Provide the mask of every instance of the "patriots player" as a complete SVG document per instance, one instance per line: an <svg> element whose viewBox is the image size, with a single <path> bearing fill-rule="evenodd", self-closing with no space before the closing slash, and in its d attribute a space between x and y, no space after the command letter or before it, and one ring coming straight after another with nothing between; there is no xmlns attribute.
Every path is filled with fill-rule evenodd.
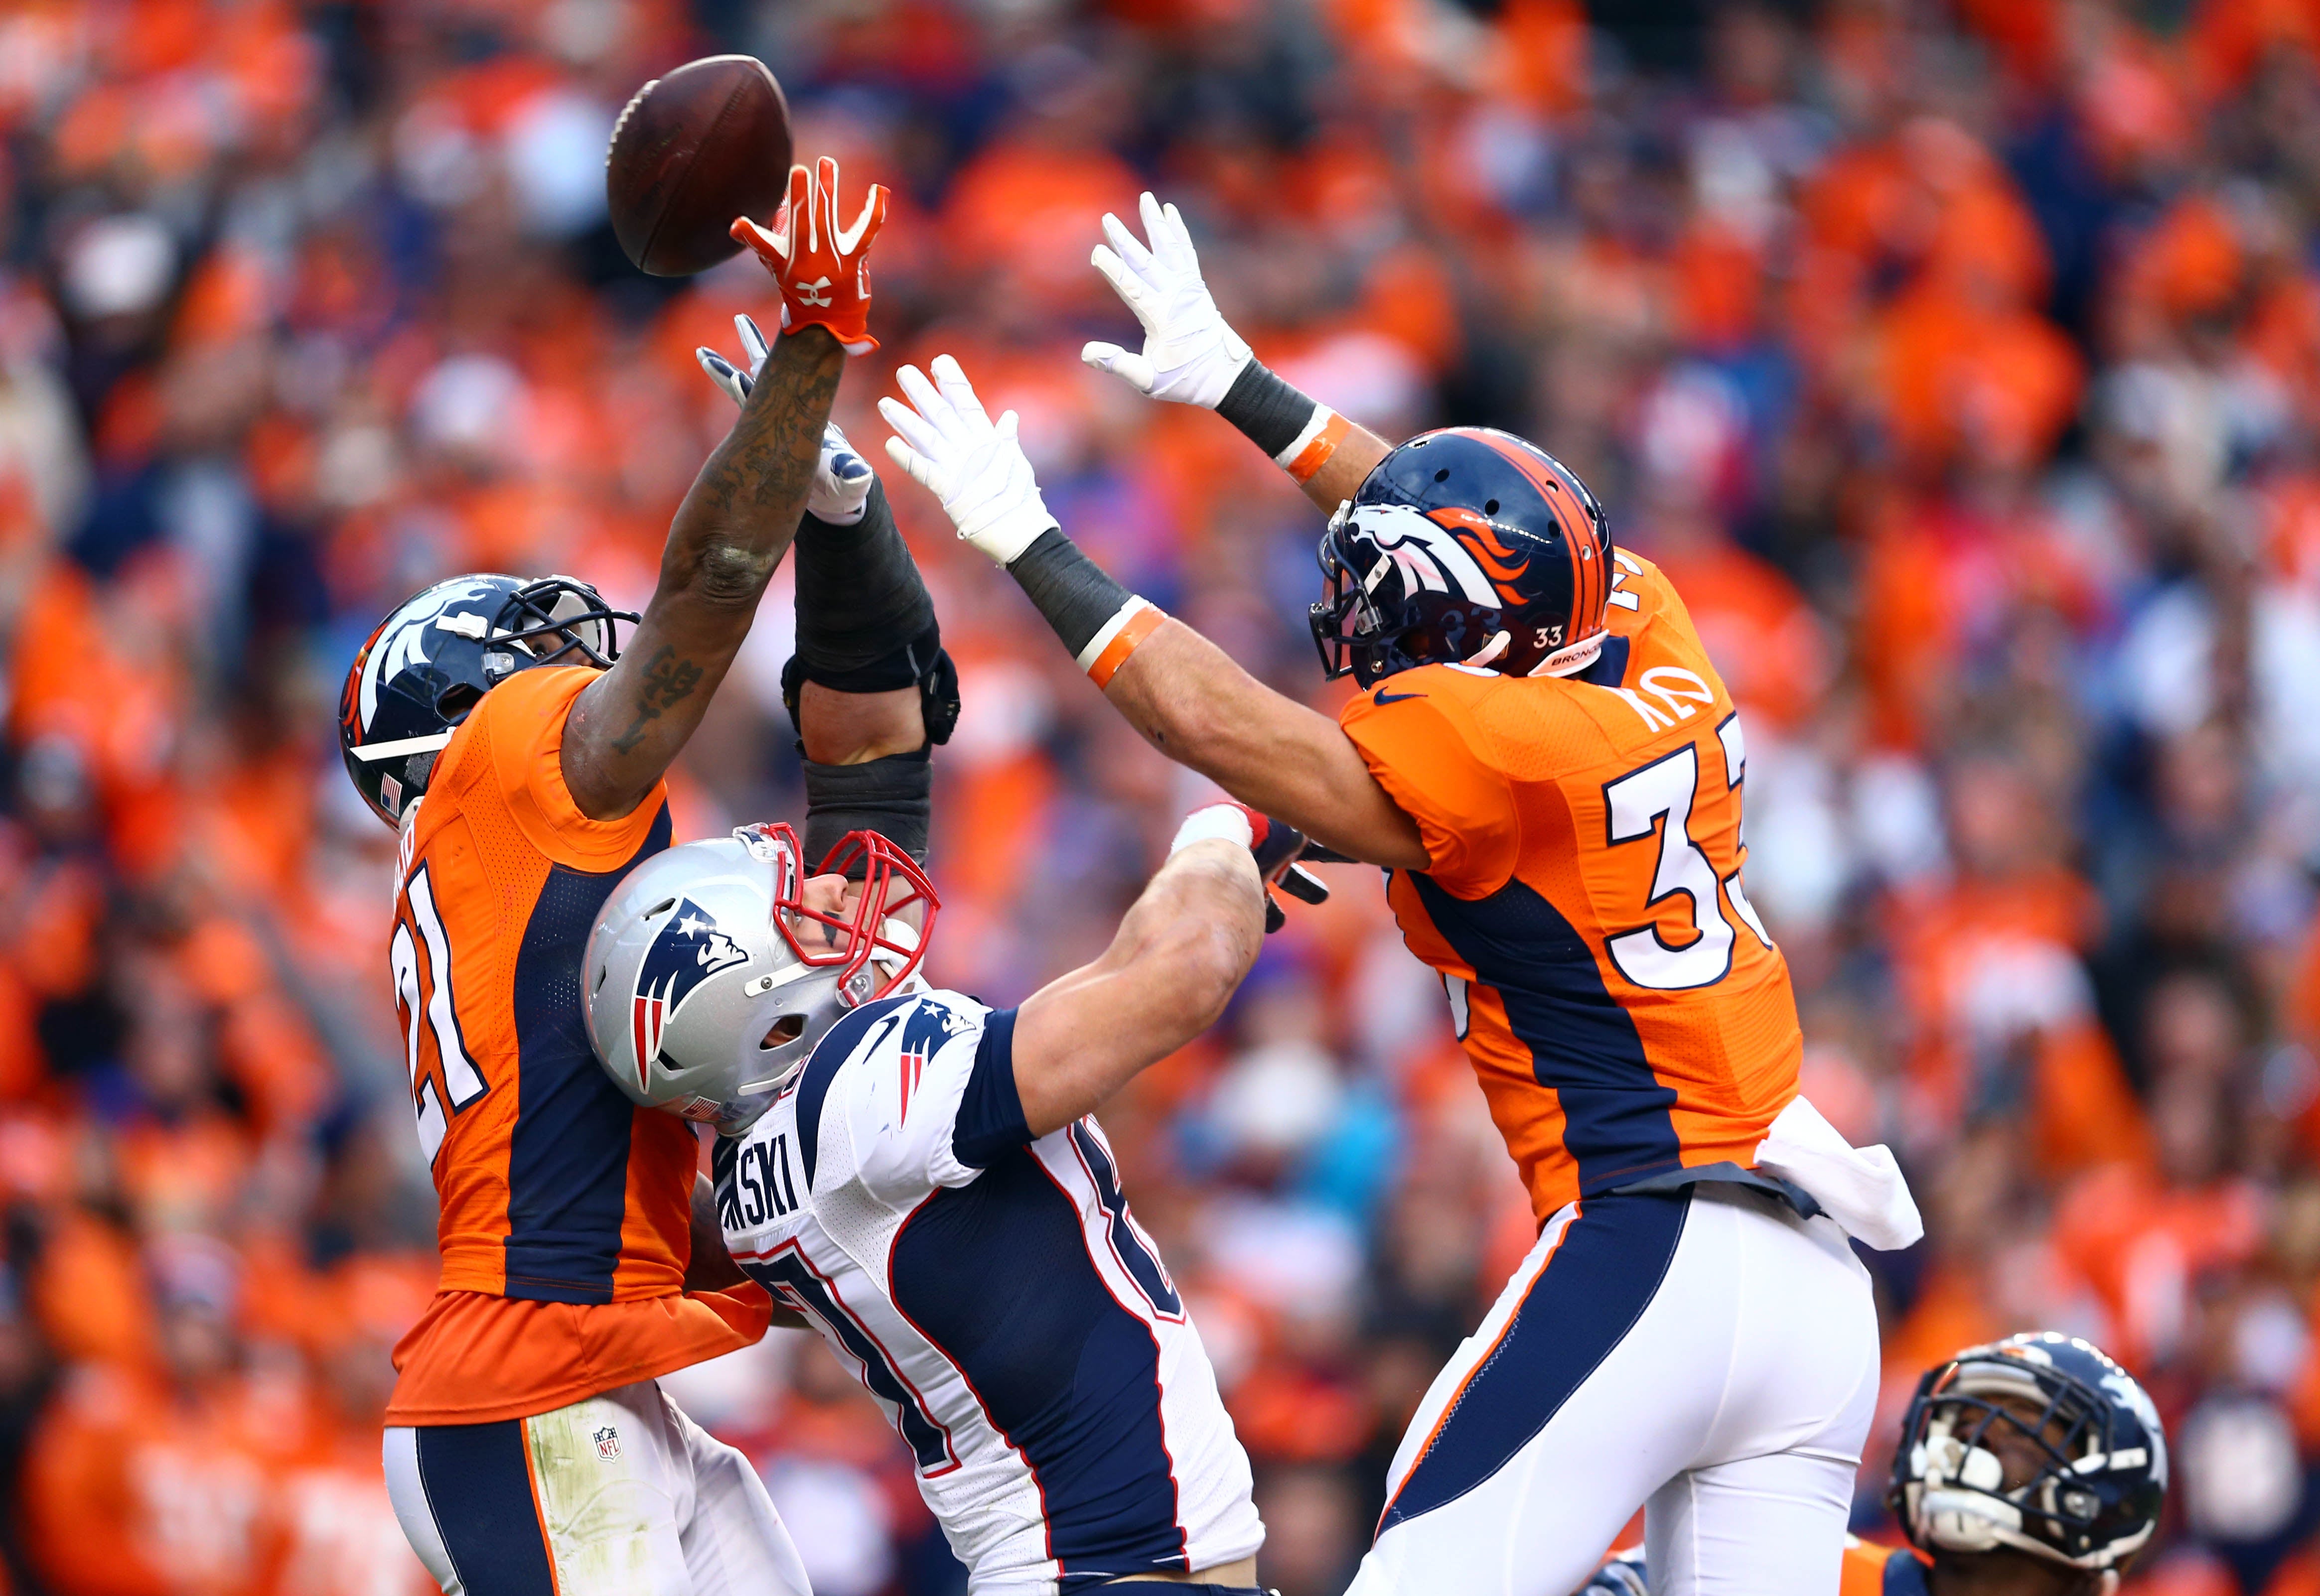
<svg viewBox="0 0 2320 1596"><path fill-rule="evenodd" d="M787 329L730 434L711 455L671 524L657 588L641 618L616 614L585 582L482 573L438 584L390 615L355 658L341 698L341 748L358 790L402 839L389 955L420 1140L440 1194L440 1287L402 1344L384 1444L390 1494L407 1538L448 1596L807 1596L804 1569L748 1461L704 1433L661 1393L656 1377L757 1339L770 1304L697 1267L720 1258L690 1126L634 1107L592 1065L579 961L594 914L624 872L670 843L665 777L737 654L775 566L795 539L802 601L847 575L846 590L802 618L790 681L808 760L809 828L843 835L866 806L923 819L927 744L948 698L930 609L865 467L826 423L846 356L871 349L865 255L884 215L884 192L874 185L853 227L837 226L837 167L793 168L782 234L739 224L781 287Z"/></svg>
<svg viewBox="0 0 2320 1596"><path fill-rule="evenodd" d="M725 1240L742 1270L809 1320L876 1400L913 1456L920 1487L980 1596L1047 1596L1122 1582L1158 1582L1204 1596L1255 1596L1254 1556L1263 1538L1248 1467L1183 1299L1122 1194L1119 1167L1092 1112L1129 1079L1210 1025L1253 963L1266 917L1266 887L1291 867L1304 839L1234 804L1195 812L1102 955L1005 1011L913 978L933 923L910 924L931 897L920 876L895 890L875 865L860 887L806 870L789 828L765 825L671 850L639 866L618 889L592 933L585 967L593 1034L608 1077L633 1099L716 1124L716 1197Z"/></svg>
<svg viewBox="0 0 2320 1596"><path fill-rule="evenodd" d="M1887 1500L1912 1546L1901 1550L1849 1540L1844 1555L1842 1596L2114 1596L2123 1576L2155 1533L2169 1477L2166 1441L2155 1406L2130 1373L2083 1339L2042 1331L1962 1350L1925 1373L1905 1417ZM1645 1596L1648 1564L1639 1551L1609 1560L1579 1596Z"/></svg>
<svg viewBox="0 0 2320 1596"><path fill-rule="evenodd" d="M1326 672L1361 684L1335 722L1257 681L1210 643L1119 584L1070 540L1044 504L1010 413L992 422L954 359L898 374L908 403L883 399L891 456L938 497L962 537L1006 568L1105 697L1156 747L1344 855L1387 867L1387 896L1409 948L1442 977L1454 1024L1531 1195L1539 1239L1486 1318L1427 1392L1392 1462L1378 1535L1352 1587L1357 1596L1445 1591L1566 1596L1637 1507L1644 1507L1657 1589L1751 1596L1835 1596L1852 1481L1878 1390L1878 1337L1867 1277L1847 1240L1906 1247L1922 1225L1889 1152L1851 1148L1799 1093L1801 1035L1786 965L1742 886L1745 740L1729 696L1677 593L1654 566L1613 545L1601 508L1569 469L1523 439L1487 428L1447 428L1390 446L1268 372L1218 312L1181 218L1145 196L1146 243L1111 217L1094 261L1145 326L1141 352L1095 343L1083 356L1155 398L1216 409L1286 469L1330 518L1319 551L1327 589L1311 618Z"/></svg>

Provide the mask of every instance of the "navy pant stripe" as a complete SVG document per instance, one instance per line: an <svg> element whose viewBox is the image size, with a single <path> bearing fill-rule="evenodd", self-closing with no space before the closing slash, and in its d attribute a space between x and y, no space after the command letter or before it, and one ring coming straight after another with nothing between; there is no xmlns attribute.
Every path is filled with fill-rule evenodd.
<svg viewBox="0 0 2320 1596"><path fill-rule="evenodd" d="M548 1549L532 1491L521 1420L479 1424L419 1427L415 1431L419 1473L430 1511L467 1596L555 1596L556 1586Z"/></svg>
<svg viewBox="0 0 2320 1596"><path fill-rule="evenodd" d="M1382 1518L1379 1532L1455 1500L1495 1474L1539 1433L1634 1327L1660 1288L1681 1239L1690 1193L1617 1193L1584 1200L1493 1347L1470 1375Z"/></svg>

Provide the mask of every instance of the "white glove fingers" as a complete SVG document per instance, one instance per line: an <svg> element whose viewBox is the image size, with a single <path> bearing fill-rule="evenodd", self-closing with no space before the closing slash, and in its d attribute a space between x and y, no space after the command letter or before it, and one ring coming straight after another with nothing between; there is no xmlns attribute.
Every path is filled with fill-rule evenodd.
<svg viewBox="0 0 2320 1596"><path fill-rule="evenodd" d="M939 500L946 496L941 473L933 462L913 448L900 437L886 439L885 450L890 459L913 480L934 493Z"/></svg>
<svg viewBox="0 0 2320 1596"><path fill-rule="evenodd" d="M746 313L735 315L734 323L749 373L754 376L760 371L770 351L770 345L753 317Z"/></svg>
<svg viewBox="0 0 2320 1596"><path fill-rule="evenodd" d="M716 385L738 404L745 402L751 387L751 378L738 370L721 356L704 347L696 347L696 360Z"/></svg>
<svg viewBox="0 0 2320 1596"><path fill-rule="evenodd" d="M1197 254L1186 225L1177 207L1173 203L1162 207L1159 219L1155 224L1155 248L1165 259L1187 273L1197 275L1199 271Z"/></svg>
<svg viewBox="0 0 2320 1596"><path fill-rule="evenodd" d="M1149 395L1156 384L1156 372L1152 363L1138 353L1106 342L1092 341L1084 346L1081 355L1084 364L1119 377L1140 392Z"/></svg>
<svg viewBox="0 0 2320 1596"><path fill-rule="evenodd" d="M1099 244L1092 250L1091 262L1144 326L1148 333L1155 330L1155 293L1112 249Z"/></svg>
<svg viewBox="0 0 2320 1596"><path fill-rule="evenodd" d="M835 422L826 423L822 449L826 468L835 482L849 484L858 482L871 473L870 465Z"/></svg>
<svg viewBox="0 0 2320 1596"><path fill-rule="evenodd" d="M953 356L946 353L937 356L931 364L931 371L943 396L960 417L968 422L988 428L990 418L959 364Z"/></svg>
<svg viewBox="0 0 2320 1596"><path fill-rule="evenodd" d="M946 451L946 440L941 431L915 410L890 397L882 397L877 403L881 415L902 438L918 454L940 457Z"/></svg>
<svg viewBox="0 0 2320 1596"><path fill-rule="evenodd" d="M897 371L896 379L911 404L931 430L930 436L938 437L959 436L962 430L960 420L950 403L916 365L905 365Z"/></svg>
<svg viewBox="0 0 2320 1596"><path fill-rule="evenodd" d="M1102 230L1110 247L1139 277L1150 282L1160 267L1152 252L1132 231L1113 214L1106 213L1101 221Z"/></svg>

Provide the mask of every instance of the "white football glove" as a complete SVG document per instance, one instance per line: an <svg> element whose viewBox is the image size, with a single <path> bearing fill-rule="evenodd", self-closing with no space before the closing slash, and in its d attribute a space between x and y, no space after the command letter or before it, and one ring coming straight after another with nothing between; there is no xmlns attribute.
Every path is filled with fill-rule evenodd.
<svg viewBox="0 0 2320 1596"><path fill-rule="evenodd" d="M875 473L835 423L827 423L807 505L808 512L831 526L853 526L860 522ZM712 381L739 405L745 403L771 349L753 317L739 313L733 318L747 366L738 366L708 347L696 347L696 358Z"/></svg>
<svg viewBox="0 0 2320 1596"><path fill-rule="evenodd" d="M1059 524L1042 500L1032 467L1017 440L1018 415L1010 410L993 424L956 361L946 353L931 361L933 382L911 365L901 367L897 380L911 403L882 397L878 409L898 435L885 443L890 458L937 497L960 536L1004 567L1045 531Z"/></svg>
<svg viewBox="0 0 2320 1596"><path fill-rule="evenodd" d="M1147 397L1214 409L1251 358L1250 347L1225 322L1201 274L1197 254L1175 205L1162 206L1148 191L1139 202L1149 249L1112 213L1101 219L1110 247L1096 245L1091 260L1142 324L1146 337L1140 355L1107 342L1088 342L1082 352L1084 363L1119 376Z"/></svg>

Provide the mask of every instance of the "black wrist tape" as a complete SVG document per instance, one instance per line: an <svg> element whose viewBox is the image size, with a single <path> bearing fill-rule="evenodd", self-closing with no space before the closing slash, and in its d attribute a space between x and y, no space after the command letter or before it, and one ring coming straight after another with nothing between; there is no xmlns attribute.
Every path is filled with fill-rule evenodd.
<svg viewBox="0 0 2320 1596"><path fill-rule="evenodd" d="M846 765L826 765L806 760L803 766L807 808L802 844L807 869L811 871L848 833L865 830L879 833L922 864L927 855L931 814L931 761L926 750ZM849 873L858 877L865 871L858 866Z"/></svg>
<svg viewBox="0 0 2320 1596"><path fill-rule="evenodd" d="M1007 568L1072 654L1076 657L1101 629L1116 616L1133 596L1073 543L1057 527L1042 533Z"/></svg>
<svg viewBox="0 0 2320 1596"><path fill-rule="evenodd" d="M1216 407L1218 414L1231 422L1270 456L1277 458L1299 438L1314 416L1319 403L1252 358L1243 368Z"/></svg>
<svg viewBox="0 0 2320 1596"><path fill-rule="evenodd" d="M938 641L934 607L908 547L898 531L883 485L873 482L861 521L851 527L838 527L809 514L802 518L796 540L796 649L806 679L845 691L888 690L911 685L931 665Z"/></svg>

